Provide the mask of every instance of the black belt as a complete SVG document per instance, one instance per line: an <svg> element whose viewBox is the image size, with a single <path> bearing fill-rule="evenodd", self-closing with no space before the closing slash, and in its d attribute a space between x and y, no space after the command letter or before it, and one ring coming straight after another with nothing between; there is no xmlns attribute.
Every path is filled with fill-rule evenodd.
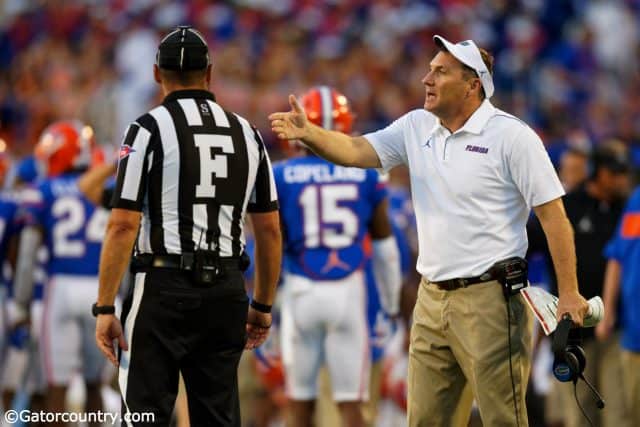
<svg viewBox="0 0 640 427"><path fill-rule="evenodd" d="M497 280L498 278L496 274L490 270L481 275L472 277L450 279L436 282L428 282L437 286L439 289L449 291L477 284L484 283Z"/></svg>
<svg viewBox="0 0 640 427"><path fill-rule="evenodd" d="M183 254L153 255L154 254L141 254L134 256L131 265L133 273L143 271L149 268L160 268L175 269L189 271L193 271L194 261L194 253L185 253ZM218 258L218 266L226 270L232 270L236 269L244 271L247 265L244 257L224 257Z"/></svg>

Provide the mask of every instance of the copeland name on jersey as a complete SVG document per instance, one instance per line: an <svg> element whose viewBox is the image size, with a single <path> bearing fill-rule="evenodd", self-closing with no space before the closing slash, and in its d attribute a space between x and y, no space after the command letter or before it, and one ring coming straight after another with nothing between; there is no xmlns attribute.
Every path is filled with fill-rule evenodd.
<svg viewBox="0 0 640 427"><path fill-rule="evenodd" d="M306 164L286 166L283 171L285 182L293 184L298 183L327 183L341 181L365 182L367 176L365 170L356 168L350 168L341 166L325 164L312 165Z"/></svg>
<svg viewBox="0 0 640 427"><path fill-rule="evenodd" d="M365 261L363 242L375 206L382 200L386 193L385 187L379 181L379 176L376 171L337 166L313 155L291 159L286 162L274 166L274 174L281 202L282 221L285 226L285 247L284 268L290 273L304 276L317 280L336 280L347 276L360 267Z"/></svg>

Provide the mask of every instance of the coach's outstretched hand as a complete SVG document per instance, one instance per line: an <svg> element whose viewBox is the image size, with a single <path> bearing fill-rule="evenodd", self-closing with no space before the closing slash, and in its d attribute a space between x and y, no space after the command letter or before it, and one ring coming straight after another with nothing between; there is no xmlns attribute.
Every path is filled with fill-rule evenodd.
<svg viewBox="0 0 640 427"><path fill-rule="evenodd" d="M247 321L246 325L247 341L244 348L248 350L254 349L261 345L267 339L271 325L272 317L270 313L263 313L249 307Z"/></svg>
<svg viewBox="0 0 640 427"><path fill-rule="evenodd" d="M304 110L300 105L295 96L291 94L289 97L289 103L292 109L288 112L277 112L269 115L272 131L281 139L301 139L306 135L308 121Z"/></svg>
<svg viewBox="0 0 640 427"><path fill-rule="evenodd" d="M97 345L100 350L114 366L118 367L118 361L113 343L114 340L118 340L118 346L125 351L129 349L125 340L121 323L115 315L102 314L97 316L95 337Z"/></svg>

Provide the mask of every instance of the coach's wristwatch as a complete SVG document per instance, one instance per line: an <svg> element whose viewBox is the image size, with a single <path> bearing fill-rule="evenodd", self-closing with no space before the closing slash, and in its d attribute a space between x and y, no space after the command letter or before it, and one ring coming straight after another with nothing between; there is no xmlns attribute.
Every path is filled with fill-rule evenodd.
<svg viewBox="0 0 640 427"><path fill-rule="evenodd" d="M114 314L115 312L115 306L113 305L108 305L98 306L95 302L92 306L92 311L91 309L92 315L96 317L101 314Z"/></svg>

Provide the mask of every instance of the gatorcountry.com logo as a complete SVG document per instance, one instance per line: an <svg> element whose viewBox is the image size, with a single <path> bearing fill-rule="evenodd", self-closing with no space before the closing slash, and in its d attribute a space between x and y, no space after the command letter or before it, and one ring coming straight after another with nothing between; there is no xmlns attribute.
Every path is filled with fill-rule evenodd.
<svg viewBox="0 0 640 427"><path fill-rule="evenodd" d="M122 145L120 148L119 153L119 159L121 160L125 158L137 150L134 149L130 146L126 145Z"/></svg>

